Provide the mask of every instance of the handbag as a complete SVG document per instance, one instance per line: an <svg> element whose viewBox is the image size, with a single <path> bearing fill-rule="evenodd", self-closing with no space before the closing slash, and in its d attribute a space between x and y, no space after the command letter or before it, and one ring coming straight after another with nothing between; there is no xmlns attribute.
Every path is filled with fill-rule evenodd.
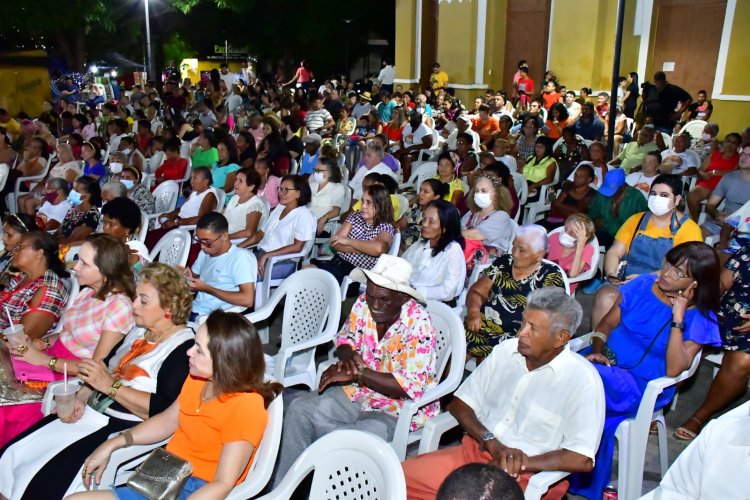
<svg viewBox="0 0 750 500"><path fill-rule="evenodd" d="M191 476L193 468L190 462L182 459L162 448L156 448L127 481L127 486L133 491L152 500L176 500L188 478Z"/></svg>

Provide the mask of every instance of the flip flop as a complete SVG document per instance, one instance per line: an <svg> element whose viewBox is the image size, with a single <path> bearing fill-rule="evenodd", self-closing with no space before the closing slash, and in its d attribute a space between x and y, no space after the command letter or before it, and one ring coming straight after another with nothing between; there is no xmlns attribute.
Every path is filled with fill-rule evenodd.
<svg viewBox="0 0 750 500"><path fill-rule="evenodd" d="M699 424L699 428L698 432L692 431L683 426L676 429L673 436L678 440L683 441L691 441L695 439L702 428L703 424L701 421L694 417L689 417L688 422L692 420Z"/></svg>

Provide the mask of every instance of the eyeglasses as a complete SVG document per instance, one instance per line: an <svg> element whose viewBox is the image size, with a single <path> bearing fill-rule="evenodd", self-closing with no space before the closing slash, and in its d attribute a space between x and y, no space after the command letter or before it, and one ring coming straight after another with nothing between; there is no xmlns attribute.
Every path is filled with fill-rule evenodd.
<svg viewBox="0 0 750 500"><path fill-rule="evenodd" d="M191 238L193 242L200 245L204 247L210 248L214 243L220 239L223 235L220 235L213 240L209 241L207 240L203 240L199 239L197 235L195 235Z"/></svg>
<svg viewBox="0 0 750 500"><path fill-rule="evenodd" d="M297 191L299 190L295 188L281 187L281 186L277 188L277 191L280 193L286 194L290 191Z"/></svg>
<svg viewBox="0 0 750 500"><path fill-rule="evenodd" d="M327 169L314 169L314 172L319 173L326 173L327 171Z"/></svg>
<svg viewBox="0 0 750 500"><path fill-rule="evenodd" d="M675 266L668 262L665 262L662 267L665 275L671 273L674 278L679 279L683 279L689 276L682 270L679 267Z"/></svg>
<svg viewBox="0 0 750 500"><path fill-rule="evenodd" d="M25 244L21 243L17 243L19 244L16 244L13 250L14 253L18 253L20 251L25 247L33 247L33 245L29 243Z"/></svg>

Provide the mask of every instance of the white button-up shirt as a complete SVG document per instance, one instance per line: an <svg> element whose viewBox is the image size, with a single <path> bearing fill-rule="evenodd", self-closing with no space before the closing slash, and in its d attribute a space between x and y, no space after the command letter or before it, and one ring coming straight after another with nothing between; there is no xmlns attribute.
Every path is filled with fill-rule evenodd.
<svg viewBox="0 0 750 500"><path fill-rule="evenodd" d="M381 162L370 169L368 169L364 166L359 168L352 179L349 184L353 191L353 198L357 200L361 199L363 195L363 190L362 183L365 177L371 173L378 173L388 175L393 178L397 179L394 173L385 163Z"/></svg>
<svg viewBox="0 0 750 500"><path fill-rule="evenodd" d="M645 497L655 500L699 500L750 499L750 420L750 401L729 414L709 423L698 436L677 458L657 489Z"/></svg>
<svg viewBox="0 0 750 500"><path fill-rule="evenodd" d="M455 395L472 408L480 421L503 445L520 449L530 457L556 450L565 449L594 459L600 441L605 415L605 403L603 386L600 377L589 361L566 348L547 364L532 371L528 370L525 357L517 351L518 339L509 339L498 345L489 356L456 391Z"/></svg>
<svg viewBox="0 0 750 500"><path fill-rule="evenodd" d="M422 241L409 247L404 253L402 257L412 265L413 271L410 281L411 285L427 300L451 301L461 293L466 275L466 264L462 248L458 243L452 242L436 256L432 256L432 249L427 241Z"/></svg>

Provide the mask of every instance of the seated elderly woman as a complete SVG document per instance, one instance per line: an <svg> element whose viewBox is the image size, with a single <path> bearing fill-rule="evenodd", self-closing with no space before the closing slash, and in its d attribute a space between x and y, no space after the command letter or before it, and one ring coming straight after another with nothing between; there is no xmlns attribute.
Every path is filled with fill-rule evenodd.
<svg viewBox="0 0 750 500"><path fill-rule="evenodd" d="M339 283L357 267L369 270L375 265L379 256L389 251L395 230L391 222L393 218L393 210L388 191L384 186L372 185L367 188L363 194L361 210L352 212L346 219L334 236L330 240L330 245L336 253L331 260L312 259L307 267L315 267L328 271L336 278Z"/></svg>
<svg viewBox="0 0 750 500"><path fill-rule="evenodd" d="M153 214L155 210L155 198L147 187L141 184L142 174L136 167L130 165L124 167L119 180L127 188L127 197L134 201L138 206L141 211L149 215Z"/></svg>
<svg viewBox="0 0 750 500"><path fill-rule="evenodd" d="M437 200L430 203L425 210L422 220L421 239L406 250L402 257L412 265L413 272L409 282L426 300L440 300L455 308L456 298L463 289L466 276L466 267L463 253L464 239L461 234L460 215L457 209L446 200Z"/></svg>
<svg viewBox="0 0 750 500"><path fill-rule="evenodd" d="M95 234L88 237L81 247L74 269L81 291L62 318L60 333L33 341L25 347L12 349L18 360L35 365L33 381L62 379L65 366L69 375L78 375L80 360L91 358L98 362L105 358L133 326L132 300L135 288L133 275L129 267L127 248L118 240L110 235ZM0 417L5 422L4 435L0 437L0 445L39 420L41 416L39 404L26 404L0 407Z"/></svg>
<svg viewBox="0 0 750 500"><path fill-rule="evenodd" d="M50 231L59 228L68 212L72 207L67 198L70 191L67 180L60 178L54 177L48 179L45 184L46 189L43 195L43 202L37 210L37 222L43 230Z"/></svg>
<svg viewBox="0 0 750 500"><path fill-rule="evenodd" d="M133 305L136 326L127 334L122 345L106 363L87 359L79 362L79 377L84 383L76 397L75 406L65 413L60 408L56 413L44 418L25 433L22 444L18 438L5 449L0 459L0 493L7 498L62 498L71 483L77 478L80 467L87 456L110 435L131 428L144 419L162 412L175 401L189 371L187 353L194 343L192 329L186 326L192 299L187 283L176 269L161 263L153 263L143 269Z"/></svg>
<svg viewBox="0 0 750 500"><path fill-rule="evenodd" d="M465 255L467 263L472 262L476 254L481 251L484 261L490 253L500 255L509 250L515 222L511 220L509 214L502 207L511 207L511 200L507 198L507 191L502 189L501 180L497 177L483 174L477 178L472 195L467 200L467 204L470 209L462 218L462 234L466 241Z"/></svg>
<svg viewBox="0 0 750 500"><path fill-rule="evenodd" d="M334 160L327 156L320 156L309 181L312 194L312 198L309 207L317 220L317 235L324 231L325 225L329 220L340 215L341 211L349 208L344 206L345 194L348 187L344 185L341 170Z"/></svg>
<svg viewBox="0 0 750 500"><path fill-rule="evenodd" d="M102 202L103 206L110 202L114 199L120 197L127 197L127 188L118 180L111 180L106 182L101 186L101 190Z"/></svg>
<svg viewBox="0 0 750 500"><path fill-rule="evenodd" d="M101 218L98 208L102 201L99 183L93 177L83 176L74 181L73 188L68 195L68 201L72 206L65 216L62 223L55 234L61 246L71 246L79 244L98 228Z"/></svg>
<svg viewBox="0 0 750 500"><path fill-rule="evenodd" d="M126 197L117 197L102 207L103 224L102 228L103 232L111 235L121 240L130 250L129 261L134 271L141 271L150 260L148 248L137 238L141 223L141 211L135 202Z"/></svg>
<svg viewBox="0 0 750 500"><path fill-rule="evenodd" d="M206 213L213 211L217 208L218 198L216 191L212 186L212 174L208 167L199 167L192 170L190 181L192 192L183 205L168 213L162 213L159 217L161 228L149 231L146 242L147 248L153 248L162 236L171 229L178 228L183 225L195 225L200 218Z"/></svg>
<svg viewBox="0 0 750 500"><path fill-rule="evenodd" d="M315 217L308 207L311 197L310 184L300 176L288 175L282 178L278 191L279 204L271 212L264 225L258 231L262 236L256 252L258 256L258 269L259 277L263 276L266 262L270 257L297 253L301 252L306 241L314 240L316 225ZM283 277L293 272L294 265L288 266L277 266L273 278Z"/></svg>
<svg viewBox="0 0 750 500"><path fill-rule="evenodd" d="M549 236L549 249L547 255L547 259L559 265L570 279L576 277L590 269L594 253L600 251L589 244L595 236L595 227L593 222L586 214L577 213L567 217L564 223L564 232L556 233ZM570 283L570 295L574 295L578 283Z"/></svg>
<svg viewBox="0 0 750 500"><path fill-rule="evenodd" d="M497 344L509 338L514 338L521 326L527 296L532 290L543 287L564 287L563 277L558 267L551 263L543 262L544 257L548 250L547 230L537 225L526 225L519 228L510 253L500 256L482 274L478 281L469 288L466 300L467 310L466 324L467 354L475 357L479 362L490 354Z"/></svg>
<svg viewBox="0 0 750 500"><path fill-rule="evenodd" d="M2 227L2 237L3 249L0 253L0 292L5 288L10 280L18 271L11 265L14 250L17 244L20 243L23 235L31 231L36 231L40 229L37 224L35 218L24 214L8 214L5 218Z"/></svg>
<svg viewBox="0 0 750 500"><path fill-rule="evenodd" d="M223 212L228 222L229 239L239 241L238 246L244 248L252 246L258 243L263 236L257 231L267 220L269 213L268 202L257 194L257 189L260 183L260 175L252 168L242 168L235 173L233 189L235 195L230 200Z"/></svg>
<svg viewBox="0 0 750 500"><path fill-rule="evenodd" d="M248 473L248 465L259 446L268 422L267 408L283 388L279 383L264 381L265 364L262 344L255 328L247 319L237 313L227 313L219 310L212 313L196 333L195 344L188 352L190 372L176 401L163 411L101 444L84 462L84 484L89 487L92 481L98 484L111 455L116 450L130 444L151 444L169 438L166 450L191 463L194 470L181 490L180 498L186 498L194 493L196 498L225 498L236 484L244 480ZM106 498L143 498L124 486L113 492L102 491L79 493L67 498L75 500ZM200 419L185 416L201 414Z"/></svg>
<svg viewBox="0 0 750 500"><path fill-rule="evenodd" d="M51 168L46 178L35 186L30 193L21 195L18 200L18 209L22 213L33 215L38 207L44 202L45 198L44 196L47 188L46 182L54 178L62 178L68 183L72 183L81 173L80 163L75 160L70 144L64 143L60 143L56 149L58 161L56 165Z"/></svg>
<svg viewBox="0 0 750 500"><path fill-rule="evenodd" d="M603 434L592 473L572 476L570 492L589 498L597 498L610 480L615 430L622 421L635 416L648 382L663 376L676 376L688 368L704 345L717 346L721 344L716 315L719 309L719 260L714 250L702 242L688 242L671 249L666 255L664 265L658 273L641 275L624 285L618 300L597 326L591 338L591 346L582 352L595 366L604 384L607 412ZM663 408L672 398L675 392L673 387L664 391L657 399L656 408Z"/></svg>

